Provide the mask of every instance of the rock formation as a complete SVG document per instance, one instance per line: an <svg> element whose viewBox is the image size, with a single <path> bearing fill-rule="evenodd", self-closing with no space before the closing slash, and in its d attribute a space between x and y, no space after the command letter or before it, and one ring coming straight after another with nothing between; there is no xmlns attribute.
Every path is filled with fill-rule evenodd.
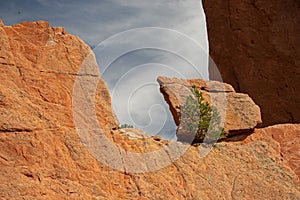
<svg viewBox="0 0 300 200"><path fill-rule="evenodd" d="M289 143L284 137L294 137L300 130L299 125L280 125L264 129L257 129L251 136L240 135L244 140L234 137L225 142L218 143L209 154L202 158L198 155L203 146L195 147L178 142L164 141L157 137L143 137L144 133L135 129L117 130L118 123L111 108L109 93L97 70L92 68L95 64L90 48L78 38L69 34L62 28L51 28L47 22L39 21L22 23L14 26L0 26L0 169L0 199L7 199L250 199L300 199L299 173L296 154L290 154ZM78 88L90 100L97 99L93 105L102 133L89 135L89 139L79 134L81 130L75 124L74 117L83 115L89 108L80 92L75 101L73 91L78 78L86 83L99 85L96 91L88 91L84 85L78 84ZM100 147L107 151L104 159L115 163L120 156L123 170L118 170L100 161L96 153L102 149L96 145L102 145L105 137L124 150L112 152L109 146ZM164 152L153 162L136 159L134 163L124 159L130 153L151 155L163 148ZM133 167L145 169L150 169L169 162L170 164L156 170L143 173L132 173L127 170ZM179 151L186 147L184 154L176 159L170 153ZM80 123L88 125L90 118L79 117ZM82 103L82 108L74 114L74 105ZM79 70L83 62L86 67L91 66L87 71ZM89 143L94 145L94 149L87 148ZM87 56L91 62L84 62Z"/></svg>
<svg viewBox="0 0 300 200"><path fill-rule="evenodd" d="M224 128L227 135L230 136L239 133L245 132L249 132L262 123L261 120L260 108L257 106L247 94L236 93L232 86L225 83L214 81L205 81L201 79L196 79L184 80L176 78L158 77L158 81L160 85L160 89L169 105L175 121L177 126L180 126L181 108L185 106L187 96L194 96L191 90L193 85L202 93L204 100L214 106L218 109L220 113L224 113Z"/></svg>
<svg viewBox="0 0 300 200"><path fill-rule="evenodd" d="M1 80L0 84L1 104L0 110L3 117L0 121L0 130L5 131L24 131L31 132L37 130L42 130L46 128L53 129L63 126L70 127L74 127L72 116L72 93L76 76L100 76L99 72L90 72L94 74L85 73L77 74L84 60L91 52L90 48L79 38L66 33L63 28L51 28L48 22L39 21L35 23L25 22L12 26L3 26L0 30L0 48ZM99 79L98 94L101 101L97 103L97 112L105 113L105 118L99 118L101 126L110 129L118 125L112 113L110 96L107 88L102 79Z"/></svg>
<svg viewBox="0 0 300 200"><path fill-rule="evenodd" d="M287 122L291 123L300 122L300 114L299 110L300 98L298 92L300 89L300 72L299 68L300 64L300 25L300 5L298 0L289 0L285 1L275 0L268 1L260 0L247 0L243 1L235 0L204 0L203 2L207 20L210 54L217 67L221 74L223 81L232 85L239 92L245 93L249 94L260 107L262 111L262 117L264 126ZM214 80L219 80L214 63L210 62L210 78Z"/></svg>

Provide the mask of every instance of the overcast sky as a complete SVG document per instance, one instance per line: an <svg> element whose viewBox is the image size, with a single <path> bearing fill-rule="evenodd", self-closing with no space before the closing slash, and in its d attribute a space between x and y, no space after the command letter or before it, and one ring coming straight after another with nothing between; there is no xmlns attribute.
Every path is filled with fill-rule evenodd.
<svg viewBox="0 0 300 200"><path fill-rule="evenodd" d="M46 20L50 22L52 26L63 26L69 33L77 35L93 48L103 77L111 91L113 106L121 124L126 123L145 130L152 135L161 135L165 138L173 138L176 128L169 110L160 93L156 78L160 75L185 78L203 78L208 79L208 44L205 18L201 0L84 0L11 0L5 1L1 0L0 5L0 17L7 26L24 21Z"/></svg>

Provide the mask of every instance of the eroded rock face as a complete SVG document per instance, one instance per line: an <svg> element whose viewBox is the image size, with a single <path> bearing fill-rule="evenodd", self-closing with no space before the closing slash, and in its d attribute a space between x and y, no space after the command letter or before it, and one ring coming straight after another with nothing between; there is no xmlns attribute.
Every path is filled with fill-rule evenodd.
<svg viewBox="0 0 300 200"><path fill-rule="evenodd" d="M178 126L180 126L180 120L182 115L181 110L185 105L187 96L195 96L191 90L193 85L201 92L205 101L210 103L210 105L217 107L220 115L224 117L224 128L228 136L229 135L233 135L239 133L248 132L252 130L256 127L261 124L261 117L259 108L247 94L236 93L234 89L228 84L215 81L205 81L200 79L182 80L184 79L162 77L158 77L158 81L160 85L160 89L166 100L169 104L171 110L175 121Z"/></svg>
<svg viewBox="0 0 300 200"><path fill-rule="evenodd" d="M137 153L154 152L164 147L166 151L154 162L138 159L133 162L122 161L124 170L118 171L109 166L97 161L96 156L91 151L98 152L99 148L103 142L103 135L91 135L97 139L89 142L96 142L95 149L88 149L83 143L73 122L72 105L72 94L75 78L79 76L95 78L100 76L90 72L78 74L79 68L90 49L80 39L69 34L61 28L51 28L48 23L40 21L36 23L24 23L10 27L5 26L0 28L0 71L0 185L0 199L158 199L300 199L299 178L280 154L282 145L270 136L262 137L261 131L256 131L244 141L231 141L218 143L208 155L203 158L198 157L201 147L188 147L184 155L165 167L152 172L135 174L126 170L133 165L137 168L141 166L150 169L173 158L167 153L181 149L187 145L177 142L165 141L155 137L139 137L145 135L142 131L130 129L114 130L118 124L110 107L110 101L109 94L103 81L99 80L99 91L95 98L99 98L95 105L97 116L105 136L116 145L129 153L133 152ZM120 151L114 152L108 151L110 146L106 146L106 159L113 162L121 156ZM290 133L285 131L286 127L275 127L275 132ZM290 125L289 130L294 127L293 131L299 132L299 126ZM82 124L89 121L82 118ZM272 126L268 131L273 132Z"/></svg>
<svg viewBox="0 0 300 200"><path fill-rule="evenodd" d="M275 0L266 1L262 0L258 0L254 1L250 0L241 1L237 0L204 0L203 3L206 15L210 50L210 54L222 76L223 81L230 84L239 92L245 93L249 94L262 110L262 117L264 126L287 122L291 123L300 122L300 115L299 108L300 96L298 92L300 89L300 72L299 68L300 64L300 30L299 26L300 22L300 5L298 0L289 0L285 1ZM214 64L210 62L210 78L214 80L219 80Z"/></svg>
<svg viewBox="0 0 300 200"><path fill-rule="evenodd" d="M91 53L91 49L80 39L67 33L63 28L51 28L48 22L39 21L37 22L25 22L12 26L6 26L0 27L0 93L1 97L0 110L1 115L0 126L0 131L24 131L31 132L36 130L55 129L62 126L72 128L74 125L72 114L72 98L75 79L79 77L91 77L96 79L98 85L96 98L99 99L96 105L98 113L105 113L105 118L99 118L100 126L107 130L118 127L118 123L111 108L111 102L109 93L105 83L100 77L98 68L84 72L80 71L81 66L87 57L94 57Z"/></svg>

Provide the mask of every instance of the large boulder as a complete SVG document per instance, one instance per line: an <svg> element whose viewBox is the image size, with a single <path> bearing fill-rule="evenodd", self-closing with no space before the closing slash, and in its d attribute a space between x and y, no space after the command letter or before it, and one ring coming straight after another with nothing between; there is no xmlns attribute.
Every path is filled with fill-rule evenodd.
<svg viewBox="0 0 300 200"><path fill-rule="evenodd" d="M299 0L288 0L284 1L278 0L242 0L204 0L203 5L206 15L209 43L210 55L214 62L210 61L210 79L215 80L221 80L216 70L219 70L223 81L230 84L239 92L249 94L260 107L262 111L263 126L266 126L281 123L291 123L300 122L300 114L299 110L300 98L298 92L300 89L300 72L299 68L300 64L300 25L300 5Z"/></svg>
<svg viewBox="0 0 300 200"><path fill-rule="evenodd" d="M225 131L228 136L251 131L262 123L261 118L260 109L247 94L236 93L232 86L228 84L215 81L207 81L200 79L195 79L185 80L176 78L158 77L158 81L160 85L160 89L169 106L176 124L179 128L182 114L182 109L185 105L187 96L194 96L192 90L192 86L195 86L202 94L205 101L216 107L221 115L224 119L224 127Z"/></svg>

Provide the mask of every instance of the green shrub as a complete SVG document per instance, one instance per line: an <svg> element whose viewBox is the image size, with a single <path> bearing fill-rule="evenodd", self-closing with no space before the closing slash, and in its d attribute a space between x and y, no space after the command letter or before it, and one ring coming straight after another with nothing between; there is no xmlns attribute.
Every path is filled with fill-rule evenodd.
<svg viewBox="0 0 300 200"><path fill-rule="evenodd" d="M181 114L182 118L181 119L181 123L182 129L186 136L194 138L192 144L198 143L202 143L205 137L206 142L212 142L226 137L224 133L224 128L220 126L221 118L218 111L214 106L210 106L208 102L204 102L202 94L193 84L192 91L195 97L189 96L186 98L186 102L182 109Z"/></svg>
<svg viewBox="0 0 300 200"><path fill-rule="evenodd" d="M133 126L125 123L125 124L120 125L119 128L119 129L128 128L133 128Z"/></svg>

